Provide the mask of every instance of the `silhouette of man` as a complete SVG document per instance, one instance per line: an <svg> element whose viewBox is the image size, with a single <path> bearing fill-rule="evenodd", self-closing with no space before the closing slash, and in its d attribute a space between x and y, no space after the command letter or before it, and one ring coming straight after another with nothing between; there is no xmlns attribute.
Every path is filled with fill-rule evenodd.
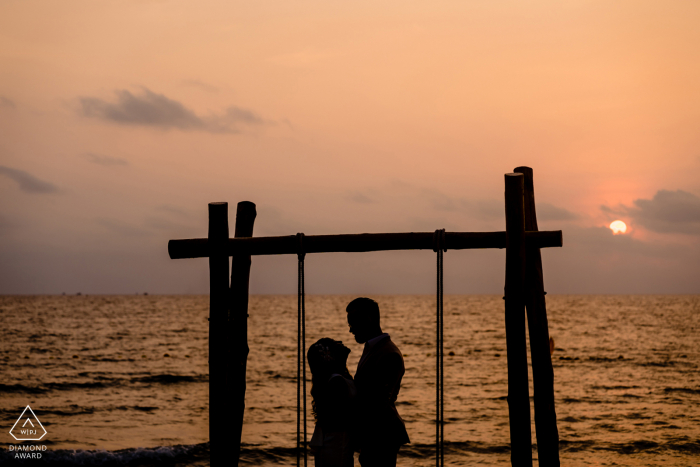
<svg viewBox="0 0 700 467"><path fill-rule="evenodd" d="M380 314L378 304L373 300L363 297L351 301L346 308L350 331L358 343L364 343L364 349L355 374L355 382L357 390L357 441L360 452L359 460L362 467L395 467L400 446L410 442L403 422L395 406L405 368L402 355L387 333L383 333L380 324Z"/></svg>

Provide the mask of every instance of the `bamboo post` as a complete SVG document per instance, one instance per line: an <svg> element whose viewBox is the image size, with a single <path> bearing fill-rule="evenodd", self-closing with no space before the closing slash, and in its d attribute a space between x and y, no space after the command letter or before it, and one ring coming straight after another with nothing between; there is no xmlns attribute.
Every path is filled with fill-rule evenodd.
<svg viewBox="0 0 700 467"><path fill-rule="evenodd" d="M524 175L511 173L505 175L506 246L505 314L506 339L507 343L508 399L511 446L511 464L516 467L525 466L532 467L532 454L528 378L524 299L525 251L524 194Z"/></svg>
<svg viewBox="0 0 700 467"><path fill-rule="evenodd" d="M539 466L559 467L559 440L554 399L553 372L549 342L548 324L543 277L541 253L539 248L527 247L526 254L525 298L530 341L530 345L533 373L535 419ZM524 175L525 201L524 205L525 229L529 231L538 231L535 205L533 175L533 170L528 167L518 167L513 170Z"/></svg>
<svg viewBox="0 0 700 467"><path fill-rule="evenodd" d="M245 405L247 356L249 352L247 330L249 291L249 282L251 262L251 254L237 253L232 256L229 302L230 308L228 326L229 350L227 386L229 399L228 410L228 415L230 426L230 434L232 445L230 463L237 466L240 455L240 445ZM237 208L234 238L252 237L254 224L256 216L256 205L251 202L246 201L238 203Z"/></svg>
<svg viewBox="0 0 700 467"><path fill-rule="evenodd" d="M227 343L226 326L228 319L228 306L229 276L228 256L225 250L225 246L229 236L228 219L228 203L209 203L209 218L208 241L210 245L209 263L210 275L210 307L209 330L209 411L210 463L212 467L225 466L229 454L226 449L228 438L228 425L230 421L226 419L226 384L226 355Z"/></svg>

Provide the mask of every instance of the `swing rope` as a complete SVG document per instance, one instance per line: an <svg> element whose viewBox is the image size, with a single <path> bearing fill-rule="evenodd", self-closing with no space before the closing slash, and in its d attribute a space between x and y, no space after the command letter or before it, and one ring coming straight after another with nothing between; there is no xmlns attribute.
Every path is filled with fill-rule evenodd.
<svg viewBox="0 0 700 467"><path fill-rule="evenodd" d="M436 467L444 467L444 368L443 364L444 356L443 294L443 252L447 251L446 244L445 229L440 229L435 231L433 238L433 249L437 254L436 312Z"/></svg>
<svg viewBox="0 0 700 467"><path fill-rule="evenodd" d="M305 254L303 242L304 236L303 232L296 235L298 244L297 252L298 258L298 311L297 358L297 407L296 466L300 467L301 455L303 449L304 467L308 466L307 441L307 412L306 389L305 315L305 293L304 266ZM303 445L301 438L301 427L302 419L301 415L302 405L302 394L303 396Z"/></svg>

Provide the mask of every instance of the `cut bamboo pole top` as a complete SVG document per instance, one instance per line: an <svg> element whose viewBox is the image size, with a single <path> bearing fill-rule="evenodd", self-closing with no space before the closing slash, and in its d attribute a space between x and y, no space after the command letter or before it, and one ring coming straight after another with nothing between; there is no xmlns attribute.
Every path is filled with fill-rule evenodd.
<svg viewBox="0 0 700 467"><path fill-rule="evenodd" d="M390 250L433 250L433 232L411 232L409 233L392 233L325 235L305 235L303 241L304 253L310 253L389 251ZM299 241L295 235L289 236L237 238L229 238L225 244L226 253L230 256L241 254L252 255L266 255L297 254ZM506 248L506 231L495 232L445 232L446 247L448 250ZM167 248L171 259L210 257L210 248L207 238L170 240ZM525 235L526 247L533 248L562 247L563 240L561 231L527 231Z"/></svg>

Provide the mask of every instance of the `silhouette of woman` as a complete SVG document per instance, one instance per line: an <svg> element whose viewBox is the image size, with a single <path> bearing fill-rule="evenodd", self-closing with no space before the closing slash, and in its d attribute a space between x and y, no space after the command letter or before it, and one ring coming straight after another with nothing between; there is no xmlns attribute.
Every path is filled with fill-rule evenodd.
<svg viewBox="0 0 700 467"><path fill-rule="evenodd" d="M328 338L322 338L310 347L307 356L312 375L312 407L316 425L310 444L316 467L354 467L353 448L351 440L351 432L353 409L353 401L356 395L356 391L353 379L347 369L347 358L350 350L339 341Z"/></svg>

